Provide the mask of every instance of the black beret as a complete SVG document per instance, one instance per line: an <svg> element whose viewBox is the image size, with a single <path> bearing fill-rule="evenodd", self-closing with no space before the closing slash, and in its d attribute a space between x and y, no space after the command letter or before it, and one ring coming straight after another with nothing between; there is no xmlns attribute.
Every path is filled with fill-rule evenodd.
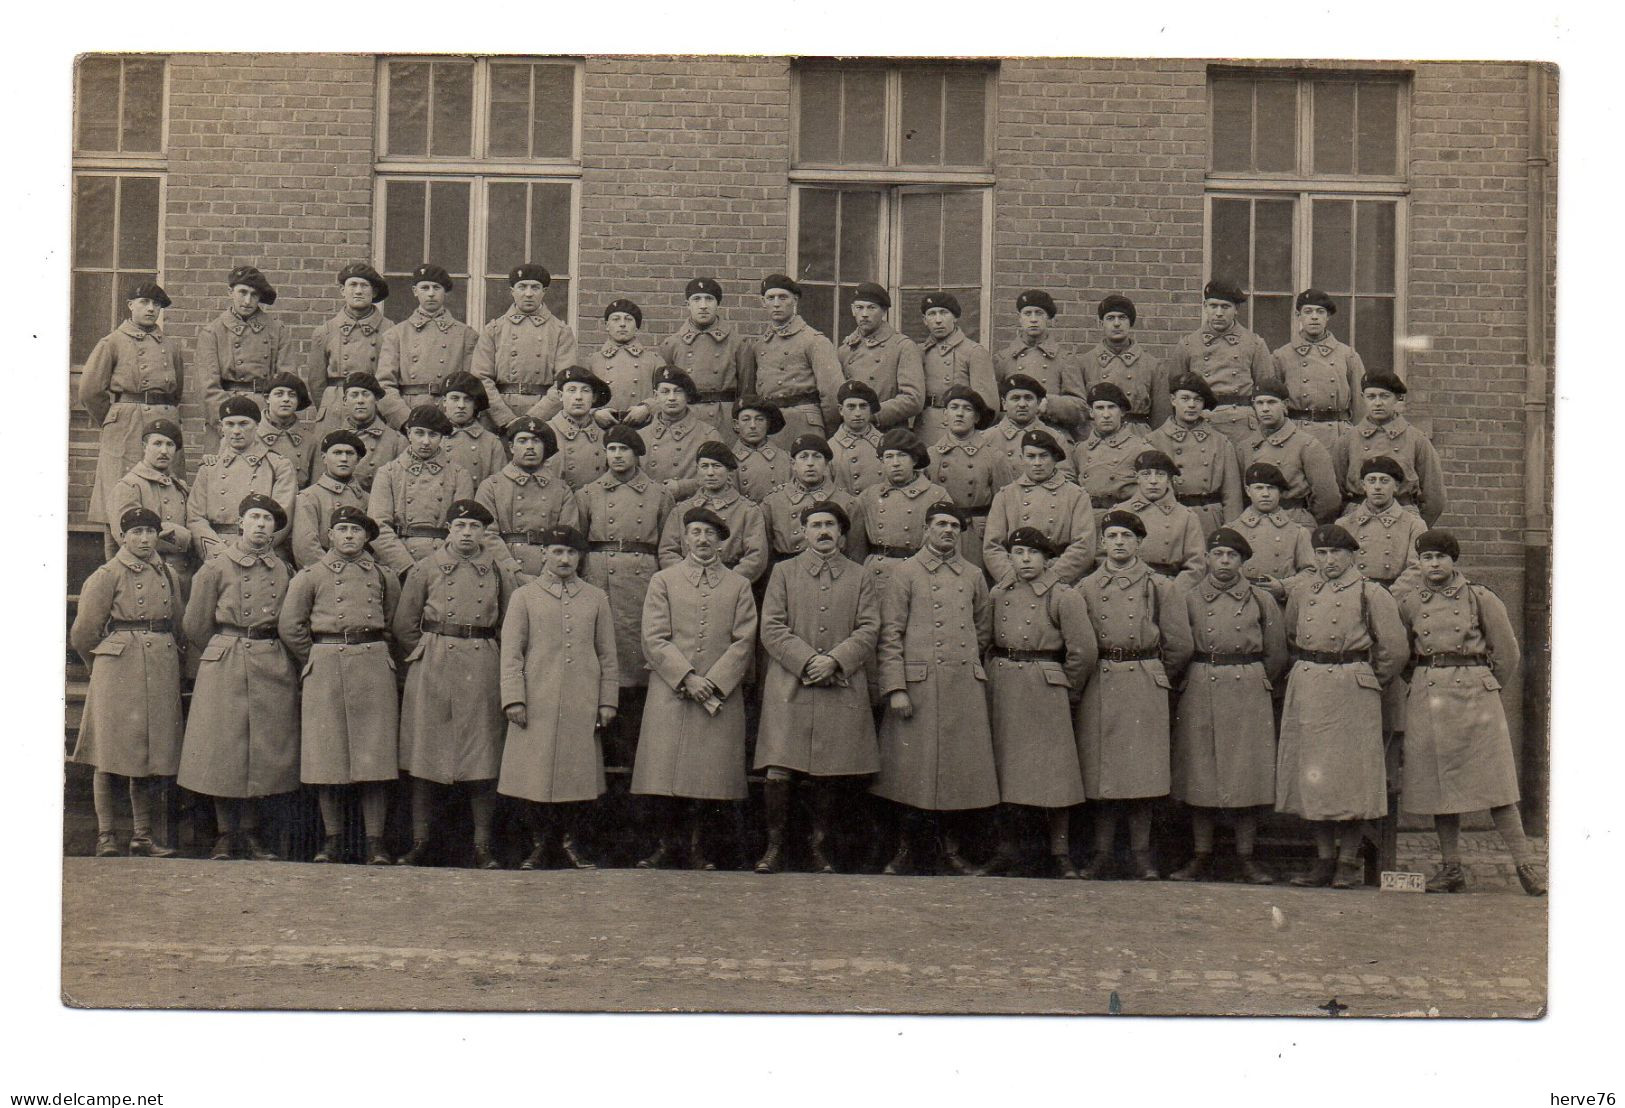
<svg viewBox="0 0 1625 1108"><path fill-rule="evenodd" d="M924 469L930 464L929 450L915 433L904 428L894 428L883 433L876 454L883 457L888 451L899 451L909 455L913 459L916 469Z"/></svg>
<svg viewBox="0 0 1625 1108"><path fill-rule="evenodd" d="M272 516L275 528L279 530L284 529L288 523L287 511L276 499L264 493L254 492L246 495L238 505L239 519L252 509L264 510Z"/></svg>
<svg viewBox="0 0 1625 1108"><path fill-rule="evenodd" d="M145 424L142 431L141 438L143 442L151 435L156 434L166 437L179 448L183 445L181 427L177 422L166 419L155 419Z"/></svg>
<svg viewBox="0 0 1625 1108"><path fill-rule="evenodd" d="M260 292L260 302L267 306L274 304L278 294L260 270L250 264L234 268L228 275L227 284L229 289L243 284Z"/></svg>
<svg viewBox="0 0 1625 1108"><path fill-rule="evenodd" d="M969 526L967 515L964 510L950 499L942 499L933 502L924 509L924 521L928 524L935 516L948 516L959 522L962 528Z"/></svg>
<svg viewBox="0 0 1625 1108"><path fill-rule="evenodd" d="M782 412L777 405L756 396L741 397L735 406L734 413L736 418L741 412L754 411L764 415L768 418L769 434L775 434L784 429L786 422Z"/></svg>
<svg viewBox="0 0 1625 1108"><path fill-rule="evenodd" d="M453 392L460 392L474 399L476 414L486 411L489 406L488 395L483 383L476 376L466 371L461 371L441 377L434 385L434 394L443 397Z"/></svg>
<svg viewBox="0 0 1625 1108"><path fill-rule="evenodd" d="M515 267L510 271L508 282L511 287L522 281L526 280L539 282L545 289L551 285L551 276L547 269L539 264L526 262Z"/></svg>
<svg viewBox="0 0 1625 1108"><path fill-rule="evenodd" d="M544 457L550 457L557 453L557 438L555 432L545 421L529 416L521 416L509 422L503 430L503 437L511 443L520 434L530 434L542 440Z"/></svg>
<svg viewBox="0 0 1625 1108"><path fill-rule="evenodd" d="M685 287L685 300L699 294L710 295L720 303L723 298L722 288L715 279L708 277L697 277L690 280Z"/></svg>
<svg viewBox="0 0 1625 1108"><path fill-rule="evenodd" d="M1226 301L1238 306L1247 301L1247 296L1233 283L1227 280L1216 278L1211 280L1203 287L1203 300L1219 300Z"/></svg>
<svg viewBox="0 0 1625 1108"><path fill-rule="evenodd" d="M1262 462L1254 462L1245 469L1243 485L1264 484L1271 485L1284 492L1289 490L1289 485L1282 471L1274 464Z"/></svg>
<svg viewBox="0 0 1625 1108"><path fill-rule="evenodd" d="M1394 374L1390 372L1380 371L1368 373L1364 376L1361 385L1362 392L1368 389L1374 388L1383 389L1392 393L1397 397L1402 397L1406 395L1407 389L1404 383Z"/></svg>
<svg viewBox="0 0 1625 1108"><path fill-rule="evenodd" d="M374 303L381 302L388 298L389 288L387 281L369 264L357 262L346 266L338 273L338 283L342 285L352 278L360 278L368 281L374 291Z"/></svg>
<svg viewBox="0 0 1625 1108"><path fill-rule="evenodd" d="M1100 531L1102 535L1112 527L1126 528L1142 539L1146 536L1146 530L1143 522L1139 516L1133 512L1121 509L1113 509L1105 513L1100 522Z"/></svg>
<svg viewBox="0 0 1625 1108"><path fill-rule="evenodd" d="M321 440L319 446L320 453L324 454L335 445L348 445L356 451L358 458L366 455L367 449L364 440L358 435L348 429L340 428L327 432Z"/></svg>
<svg viewBox="0 0 1625 1108"><path fill-rule="evenodd" d="M1451 532L1441 529L1430 529L1417 538L1415 545L1418 555L1430 551L1447 555L1453 560L1458 560L1460 556L1459 542Z"/></svg>
<svg viewBox="0 0 1625 1108"><path fill-rule="evenodd" d="M1253 554L1253 550L1245 538L1237 531L1229 527L1219 527L1208 537L1205 549L1211 550L1217 547L1224 547L1235 551L1240 554L1243 559L1250 559Z"/></svg>
<svg viewBox="0 0 1625 1108"><path fill-rule="evenodd" d="M1043 309L1052 320L1059 312L1052 296L1046 291L1038 289L1030 289L1019 294L1016 300L1016 308L1018 312L1028 307L1037 307Z"/></svg>
<svg viewBox="0 0 1625 1108"><path fill-rule="evenodd" d="M453 434L454 428L449 419L438 407L432 404L420 404L412 409L402 424L401 430L403 434L415 427L421 427L443 435Z"/></svg>
<svg viewBox="0 0 1625 1108"><path fill-rule="evenodd" d="M1335 315L1338 309L1329 294L1319 289L1309 288L1299 293L1295 299L1294 309L1299 310L1306 306L1315 306L1323 308L1330 314Z"/></svg>
<svg viewBox="0 0 1625 1108"><path fill-rule="evenodd" d="M561 392L565 385L571 383L585 383L591 387L593 394L592 406L596 408L608 404L612 396L612 390L609 384L588 369L572 365L555 376L554 384Z"/></svg>
<svg viewBox="0 0 1625 1108"><path fill-rule="evenodd" d="M1097 317L1101 319L1112 312L1121 312L1129 318L1132 327L1137 321L1137 311L1134 302L1128 297L1121 294L1114 293L1108 295L1101 300L1097 308Z"/></svg>
<svg viewBox="0 0 1625 1108"><path fill-rule="evenodd" d="M423 263L416 267L411 276L411 282L414 286L419 283L428 282L438 284L448 293L453 289L453 280L447 270L440 266L429 263Z"/></svg>
<svg viewBox="0 0 1625 1108"><path fill-rule="evenodd" d="M953 294L939 291L927 294L921 300L920 309L921 315L934 308L942 308L948 310L957 320L962 314L962 309L957 299Z"/></svg>
<svg viewBox="0 0 1625 1108"><path fill-rule="evenodd" d="M646 453L646 445L643 439L636 430L623 423L615 423L605 433L604 438L606 450L609 445L621 445L630 448L636 456L642 458Z"/></svg>
<svg viewBox="0 0 1625 1108"><path fill-rule="evenodd" d="M149 299L157 303L160 308L169 308L173 302L162 287L153 280L143 280L131 287L126 300Z"/></svg>
<svg viewBox="0 0 1625 1108"><path fill-rule="evenodd" d="M476 500L464 498L453 501L448 509L445 522L448 526L456 520L467 519L474 520L489 527L494 521L494 517L488 508Z"/></svg>
<svg viewBox="0 0 1625 1108"><path fill-rule="evenodd" d="M1151 470L1161 470L1173 476L1180 475L1180 469L1173 459L1160 450L1148 449L1140 453L1135 460L1134 467L1136 472Z"/></svg>
<svg viewBox="0 0 1625 1108"><path fill-rule="evenodd" d="M629 299L617 298L607 305L603 313L603 319L607 321L611 315L619 312L630 315L638 327L642 327L643 317L641 308L634 302Z"/></svg>
<svg viewBox="0 0 1625 1108"><path fill-rule="evenodd" d="M1120 387L1110 382L1099 382L1088 389L1086 398L1089 404L1104 402L1112 403L1126 413L1131 410L1130 402Z"/></svg>
<svg viewBox="0 0 1625 1108"><path fill-rule="evenodd" d="M781 289L799 298L802 294L802 287L793 279L789 276L781 273L775 273L764 278L760 283L760 293L765 296L770 290Z"/></svg>
<svg viewBox="0 0 1625 1108"><path fill-rule="evenodd" d="M702 460L709 460L720 464L731 470L737 470L739 463L732 450L728 445L719 441L708 441L701 444L696 453L696 464Z"/></svg>
<svg viewBox="0 0 1625 1108"><path fill-rule="evenodd" d="M993 410L976 390L966 385L956 385L951 387L942 395L941 402L944 409L951 401L960 400L969 403L976 413L975 428L984 429L992 425L996 418Z"/></svg>
<svg viewBox="0 0 1625 1108"><path fill-rule="evenodd" d="M1272 397L1289 403L1291 398L1285 383L1275 378L1269 378L1264 381L1255 385L1252 396L1253 400L1259 397Z"/></svg>
<svg viewBox="0 0 1625 1108"><path fill-rule="evenodd" d="M584 553L587 548L587 541L584 534L578 528L567 526L554 526L544 530L540 536L539 546L567 546Z"/></svg>
<svg viewBox="0 0 1625 1108"><path fill-rule="evenodd" d="M683 524L685 531L692 523L701 523L709 525L717 531L719 540L727 540L730 535L730 531L725 521L713 511L705 507L697 506L687 509L683 516Z"/></svg>
<svg viewBox="0 0 1625 1108"><path fill-rule="evenodd" d="M227 397L219 404L218 415L219 419L223 420L229 417L244 417L252 419L257 423L261 418L261 407L252 397L238 393Z"/></svg>
<svg viewBox="0 0 1625 1108"><path fill-rule="evenodd" d="M1359 545L1346 529L1334 524L1317 526L1311 534L1311 548L1316 549L1328 548L1358 551Z"/></svg>
<svg viewBox="0 0 1625 1108"><path fill-rule="evenodd" d="M1171 398L1174 393L1181 391L1189 391L1201 397L1205 409L1213 409L1216 405L1216 397L1211 388L1200 375L1190 371L1186 371L1175 376L1168 382L1168 393Z"/></svg>
<svg viewBox="0 0 1625 1108"><path fill-rule="evenodd" d="M159 530L162 522L156 512L144 507L137 506L128 509L120 515L119 528L121 532L127 532L134 528L143 527Z"/></svg>
<svg viewBox="0 0 1625 1108"><path fill-rule="evenodd" d="M368 533L370 541L379 538L380 532L379 524L359 508L352 505L344 505L335 509L329 517L328 527L329 531L341 524L352 524L360 526Z"/></svg>
<svg viewBox="0 0 1625 1108"><path fill-rule="evenodd" d="M1022 450L1031 447L1043 449L1047 451L1060 462L1065 462L1067 454L1065 449L1054 436L1047 431L1034 428L1026 431L1021 435L1020 446Z"/></svg>
<svg viewBox="0 0 1625 1108"><path fill-rule="evenodd" d="M1000 383L1000 391L1001 399L1011 391L1020 390L1031 392L1039 399L1045 399L1047 391L1044 385L1036 379L1027 374L1015 373L1003 379Z"/></svg>
<svg viewBox="0 0 1625 1108"><path fill-rule="evenodd" d="M799 517L804 527L814 515L825 514L833 516L839 524L842 534L849 534L851 527L850 515L837 503L832 501L819 501L806 506L799 512Z"/></svg>
<svg viewBox="0 0 1625 1108"><path fill-rule="evenodd" d="M858 380L848 380L841 385L837 392L837 404L842 405L847 399L856 397L865 401L874 413L879 413L881 403L875 390L866 383Z"/></svg>
<svg viewBox="0 0 1625 1108"><path fill-rule="evenodd" d="M883 309L890 310L892 302L886 289L874 282L863 282L858 285L853 297L853 301L863 301L876 304Z"/></svg>
<svg viewBox="0 0 1625 1108"><path fill-rule="evenodd" d="M297 375L287 372L279 372L268 378L265 382L264 388L267 395L272 391L279 388L285 388L294 392L297 398L296 411L302 411L310 407L312 402L305 382Z"/></svg>
<svg viewBox="0 0 1625 1108"><path fill-rule="evenodd" d="M1018 528L1007 537L1004 544L1008 551L1019 545L1040 551L1048 558L1056 557L1057 552L1055 544L1041 531L1034 527L1027 526Z"/></svg>
<svg viewBox="0 0 1625 1108"><path fill-rule="evenodd" d="M652 386L656 389L663 384L673 384L680 387L691 405L699 402L700 392L692 377L683 370L667 365L657 370L652 379Z"/></svg>
<svg viewBox="0 0 1625 1108"><path fill-rule="evenodd" d="M796 437L790 445L789 453L792 459L804 452L811 451L819 453L828 461L833 461L833 451L828 442L823 436L812 433L805 433Z"/></svg>
<svg viewBox="0 0 1625 1108"><path fill-rule="evenodd" d="M351 389L358 388L365 389L380 399L385 395L385 390L374 374L364 371L353 371L345 375L342 381L342 389L346 392Z"/></svg>
<svg viewBox="0 0 1625 1108"><path fill-rule="evenodd" d="M1359 474L1362 479L1370 474L1376 473L1385 474L1391 477L1397 482L1402 484L1406 478L1404 469L1394 457L1386 455L1380 455L1365 459L1360 465Z"/></svg>

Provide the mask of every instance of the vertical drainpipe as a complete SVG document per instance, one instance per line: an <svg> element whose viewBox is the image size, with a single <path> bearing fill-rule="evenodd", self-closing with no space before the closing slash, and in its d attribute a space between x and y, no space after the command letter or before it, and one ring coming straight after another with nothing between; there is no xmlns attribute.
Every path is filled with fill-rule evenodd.
<svg viewBox="0 0 1625 1108"><path fill-rule="evenodd" d="M1551 511L1547 502L1548 340L1546 177L1548 169L1546 104L1548 75L1544 63L1528 62L1527 251L1526 382L1523 402L1525 444L1523 553L1524 557L1523 620L1525 642L1522 690L1523 806L1525 822L1537 834L1545 828L1549 782L1551 631Z"/></svg>

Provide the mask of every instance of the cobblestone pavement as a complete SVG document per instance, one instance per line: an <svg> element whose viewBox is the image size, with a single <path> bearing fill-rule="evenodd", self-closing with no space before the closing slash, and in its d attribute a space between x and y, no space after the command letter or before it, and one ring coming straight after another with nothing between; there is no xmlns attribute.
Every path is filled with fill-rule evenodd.
<svg viewBox="0 0 1625 1108"><path fill-rule="evenodd" d="M1538 1016L1545 1002L1547 902L1490 885L1456 896L1160 883L832 876L623 871L521 873L277 864L70 858L64 861L63 999L84 1006L546 1010L666 1010L1179 1014L1292 1014L1326 1018L1333 997L1345 1016Z"/></svg>

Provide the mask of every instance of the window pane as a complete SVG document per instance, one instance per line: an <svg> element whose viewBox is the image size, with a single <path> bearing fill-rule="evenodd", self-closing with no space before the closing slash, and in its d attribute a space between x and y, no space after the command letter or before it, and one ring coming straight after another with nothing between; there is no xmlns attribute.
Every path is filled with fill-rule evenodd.
<svg viewBox="0 0 1625 1108"><path fill-rule="evenodd" d="M799 158L802 162L819 163L833 163L840 160L839 147L840 118L839 111L841 78L838 71L811 69L800 72L799 80Z"/></svg>
<svg viewBox="0 0 1625 1108"><path fill-rule="evenodd" d="M114 263L115 203L116 177L84 175L75 177L74 267L112 268Z"/></svg>
<svg viewBox="0 0 1625 1108"><path fill-rule="evenodd" d="M919 309L921 299L927 292L936 291L935 287L909 286L905 285L899 291L897 306L900 321L898 328L903 334L917 342L922 344L929 339L924 326L923 315Z"/></svg>
<svg viewBox="0 0 1625 1108"><path fill-rule="evenodd" d="M1213 169L1223 171L1244 171L1251 168L1252 81L1246 79L1222 78L1212 82L1212 124L1211 157Z"/></svg>
<svg viewBox="0 0 1625 1108"><path fill-rule="evenodd" d="M467 182L442 182L430 184L430 219L428 245L428 260L448 270L454 276L466 275L468 271L468 248L469 186Z"/></svg>
<svg viewBox="0 0 1625 1108"><path fill-rule="evenodd" d="M942 280L948 285L980 286L982 269L982 230L983 196L982 192L958 191L944 194L943 231L944 239Z"/></svg>
<svg viewBox="0 0 1625 1108"><path fill-rule="evenodd" d="M1348 81L1323 81L1314 83L1314 154L1313 173L1354 173L1354 108L1355 86Z"/></svg>
<svg viewBox="0 0 1625 1108"><path fill-rule="evenodd" d="M881 193L852 191L841 193L839 238L840 250L837 276L840 281L852 284L879 279L882 267L878 254Z"/></svg>
<svg viewBox="0 0 1625 1108"><path fill-rule="evenodd" d="M951 286L944 290L954 295L961 305L962 314L959 320L960 329L974 340L980 341L981 337L981 294L980 285L974 286Z"/></svg>
<svg viewBox="0 0 1625 1108"><path fill-rule="evenodd" d="M804 291L799 306L801 315L812 326L833 340L844 333L840 328L844 321L835 316L835 290L831 284L809 284L802 287Z"/></svg>
<svg viewBox="0 0 1625 1108"><path fill-rule="evenodd" d="M1341 329L1344 334L1350 334L1349 329L1351 325L1353 303L1352 298L1346 295L1333 295L1332 300L1337 309L1331 324L1333 331Z"/></svg>
<svg viewBox="0 0 1625 1108"><path fill-rule="evenodd" d="M1394 301L1390 299L1360 297L1356 303L1356 317L1352 342L1369 370L1393 370Z"/></svg>
<svg viewBox="0 0 1625 1108"><path fill-rule="evenodd" d="M121 179L119 195L119 225L117 265L126 269L156 270L158 251L159 180L152 177L127 177Z"/></svg>
<svg viewBox="0 0 1625 1108"><path fill-rule="evenodd" d="M397 156L421 156L428 153L429 64L422 62L390 62L387 69L388 100L387 152Z"/></svg>
<svg viewBox="0 0 1625 1108"><path fill-rule="evenodd" d="M903 196L901 206L902 238L901 283L906 286L931 290L940 286L942 266L941 248L943 194L923 193L910 193Z"/></svg>
<svg viewBox="0 0 1625 1108"><path fill-rule="evenodd" d="M838 193L833 190L815 189L803 189L799 191L798 260L798 278L802 280L833 281L836 276L836 212Z"/></svg>
<svg viewBox="0 0 1625 1108"><path fill-rule="evenodd" d="M944 99L945 163L951 165L985 165L988 161L986 129L987 91L987 72L978 69L950 71L946 78Z"/></svg>
<svg viewBox="0 0 1625 1108"><path fill-rule="evenodd" d="M908 67L901 74L901 124L902 128L900 160L903 165L942 165L942 107L943 71Z"/></svg>
<svg viewBox="0 0 1625 1108"><path fill-rule="evenodd" d="M76 149L83 151L116 151L118 147L118 110L121 61L117 58L87 57L80 62L79 77Z"/></svg>
<svg viewBox="0 0 1625 1108"><path fill-rule="evenodd" d="M1257 85L1257 118L1256 123L1257 169L1262 172L1291 172L1298 168L1297 138L1298 132L1296 83L1289 81L1259 81Z"/></svg>
<svg viewBox="0 0 1625 1108"><path fill-rule="evenodd" d="M486 271L490 274L505 274L515 266L531 259L527 257L526 224L527 190L526 183L491 183L488 190Z"/></svg>
<svg viewBox="0 0 1625 1108"><path fill-rule="evenodd" d="M563 320L568 320L568 300L571 283L569 279L555 276L544 295L544 303L553 314Z"/></svg>
<svg viewBox="0 0 1625 1108"><path fill-rule="evenodd" d="M1252 309L1252 329L1264 339L1270 348L1274 349L1287 342L1291 336L1292 296L1264 296L1254 296L1250 301Z"/></svg>
<svg viewBox="0 0 1625 1108"><path fill-rule="evenodd" d="M883 163L885 159L885 115L886 73L881 70L853 70L843 74L844 96L841 118L841 161L848 163Z"/></svg>
<svg viewBox="0 0 1625 1108"><path fill-rule="evenodd" d="M1361 293L1391 293L1395 291L1395 204L1378 201L1360 201L1357 206L1355 269L1355 291Z"/></svg>
<svg viewBox="0 0 1625 1108"><path fill-rule="evenodd" d="M1224 279L1246 286L1250 282L1251 201L1245 199L1213 199L1212 207L1211 276L1216 279Z"/></svg>
<svg viewBox="0 0 1625 1108"><path fill-rule="evenodd" d="M1352 232L1353 203L1349 201L1315 201L1312 208L1313 238L1312 282L1314 286L1333 293L1351 292L1353 239Z"/></svg>
<svg viewBox="0 0 1625 1108"><path fill-rule="evenodd" d="M469 156L471 152L473 85L473 63L433 63L433 121L431 154L435 156Z"/></svg>
<svg viewBox="0 0 1625 1108"><path fill-rule="evenodd" d="M497 317L504 314L512 308L512 294L505 274L501 277L485 277L485 301L483 310L484 322L488 322ZM479 326L474 320L467 320L472 325Z"/></svg>
<svg viewBox="0 0 1625 1108"><path fill-rule="evenodd" d="M496 157L529 157L530 115L530 65L494 62L490 66L489 149L489 155Z"/></svg>
<svg viewBox="0 0 1625 1108"><path fill-rule="evenodd" d="M1293 279L1292 259L1293 255L1293 213L1295 202L1288 200L1258 200L1255 207L1255 231L1253 289L1257 291L1292 291Z"/></svg>
<svg viewBox="0 0 1625 1108"><path fill-rule="evenodd" d="M121 149L126 152L156 152L162 148L162 122L164 61L157 59L126 59L124 66L124 107Z"/></svg>
<svg viewBox="0 0 1625 1108"><path fill-rule="evenodd" d="M426 200L426 186L424 182L391 180L384 183L384 267L387 274L409 274L424 258L423 224ZM392 296L386 303L394 303L397 298Z"/></svg>
<svg viewBox="0 0 1625 1108"><path fill-rule="evenodd" d="M560 277L568 274L571 268L571 187L567 184L534 183L530 185L531 224L529 257L523 260L534 261L544 266L555 280L549 287L550 294Z"/></svg>
<svg viewBox="0 0 1625 1108"><path fill-rule="evenodd" d="M574 153L575 71L573 66L557 64L539 64L533 66L534 96L534 115L532 127L532 156L538 158L571 158Z"/></svg>
<svg viewBox="0 0 1625 1108"><path fill-rule="evenodd" d="M72 364L81 365L87 360L96 343L117 325L113 307L114 277L108 273L74 273L73 278L73 294L70 345L70 357Z"/></svg>
<svg viewBox="0 0 1625 1108"><path fill-rule="evenodd" d="M1358 92L1358 172L1362 174L1393 175L1398 172L1397 126L1399 89L1395 83L1361 85Z"/></svg>

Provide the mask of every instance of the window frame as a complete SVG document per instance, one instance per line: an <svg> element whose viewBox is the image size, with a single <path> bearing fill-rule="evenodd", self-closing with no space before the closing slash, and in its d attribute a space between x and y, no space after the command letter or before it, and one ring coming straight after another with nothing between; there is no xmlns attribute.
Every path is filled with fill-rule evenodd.
<svg viewBox="0 0 1625 1108"><path fill-rule="evenodd" d="M167 170L169 149L170 93L168 55L133 52L92 52L85 55L75 63L72 120L72 156L74 169L87 168L123 168ZM116 118L122 125L124 97L123 63L128 60L158 60L162 67L158 151L81 151L77 145L81 112L83 107L82 88L82 61L88 58L117 59L120 63L119 99Z"/></svg>

